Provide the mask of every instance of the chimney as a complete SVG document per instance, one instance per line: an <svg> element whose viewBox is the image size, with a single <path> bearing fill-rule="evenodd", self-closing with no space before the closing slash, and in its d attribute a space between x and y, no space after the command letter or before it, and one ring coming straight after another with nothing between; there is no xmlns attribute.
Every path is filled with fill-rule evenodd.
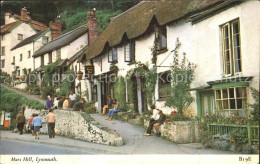
<svg viewBox="0 0 260 164"><path fill-rule="evenodd" d="M97 39L98 35L98 22L96 16L96 8L93 8L92 11L87 12L87 23L86 25L88 29L88 43L89 45L95 41Z"/></svg>
<svg viewBox="0 0 260 164"><path fill-rule="evenodd" d="M58 37L59 37L62 30L62 23L60 21L60 16L58 16L55 21L56 22L52 22L52 20L49 24L49 26L51 30L51 40L53 40Z"/></svg>
<svg viewBox="0 0 260 164"><path fill-rule="evenodd" d="M27 16L28 18L27 14L27 10L25 6L24 8L21 9L21 20L26 21L27 21Z"/></svg>

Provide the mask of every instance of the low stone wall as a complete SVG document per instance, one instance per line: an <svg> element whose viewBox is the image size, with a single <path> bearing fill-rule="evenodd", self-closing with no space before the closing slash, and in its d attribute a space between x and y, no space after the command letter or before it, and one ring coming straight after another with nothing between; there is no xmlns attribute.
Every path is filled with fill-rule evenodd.
<svg viewBox="0 0 260 164"><path fill-rule="evenodd" d="M59 135L61 135L91 142L103 144L117 146L123 145L123 140L119 133L116 132L106 127L102 127L92 118L87 114L84 112L67 111L61 110L54 110L54 115L55 113L56 117L55 129ZM44 110L37 110L26 107L24 114L25 114L26 119L29 119L33 113L37 113L42 119L43 122L41 130L40 129L41 133L48 133L48 130L46 121L46 117L48 113L48 111Z"/></svg>
<svg viewBox="0 0 260 164"><path fill-rule="evenodd" d="M165 121L163 125L160 126L160 131L162 135L163 136L172 141L178 143L189 143L198 142L198 137L197 133L198 133L195 127L196 126L196 122L194 121L179 121L169 122ZM149 124L149 118L145 117L147 118L144 118L144 127L147 128ZM154 131L155 133L155 128Z"/></svg>

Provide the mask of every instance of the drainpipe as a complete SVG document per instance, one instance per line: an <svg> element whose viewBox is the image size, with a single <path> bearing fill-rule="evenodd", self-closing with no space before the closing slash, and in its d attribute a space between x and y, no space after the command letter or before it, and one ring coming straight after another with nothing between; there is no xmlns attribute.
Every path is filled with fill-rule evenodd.
<svg viewBox="0 0 260 164"><path fill-rule="evenodd" d="M141 80L138 76L137 78L137 90L138 104L138 109L140 114L142 114L142 100L141 85Z"/></svg>

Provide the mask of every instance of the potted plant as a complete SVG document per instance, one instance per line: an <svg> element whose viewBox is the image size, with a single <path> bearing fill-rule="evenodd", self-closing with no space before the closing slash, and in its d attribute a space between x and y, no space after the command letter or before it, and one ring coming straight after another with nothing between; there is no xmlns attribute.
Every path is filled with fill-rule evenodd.
<svg viewBox="0 0 260 164"><path fill-rule="evenodd" d="M83 76L83 72L82 71L78 71L77 74L77 79L80 80L81 80Z"/></svg>

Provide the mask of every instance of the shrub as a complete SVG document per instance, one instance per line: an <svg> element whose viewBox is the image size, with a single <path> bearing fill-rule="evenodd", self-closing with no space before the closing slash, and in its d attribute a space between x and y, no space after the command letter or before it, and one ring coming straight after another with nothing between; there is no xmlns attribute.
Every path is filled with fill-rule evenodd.
<svg viewBox="0 0 260 164"><path fill-rule="evenodd" d="M249 108L250 106L253 110L251 112L251 119L254 121L260 121L259 114L259 91L254 88L251 87L250 90L251 93L255 102L253 103L255 104L249 104Z"/></svg>
<svg viewBox="0 0 260 164"><path fill-rule="evenodd" d="M43 88L42 87L41 96L43 99L46 99L48 95L49 95L53 96L55 92L55 87L53 86L47 86Z"/></svg>

